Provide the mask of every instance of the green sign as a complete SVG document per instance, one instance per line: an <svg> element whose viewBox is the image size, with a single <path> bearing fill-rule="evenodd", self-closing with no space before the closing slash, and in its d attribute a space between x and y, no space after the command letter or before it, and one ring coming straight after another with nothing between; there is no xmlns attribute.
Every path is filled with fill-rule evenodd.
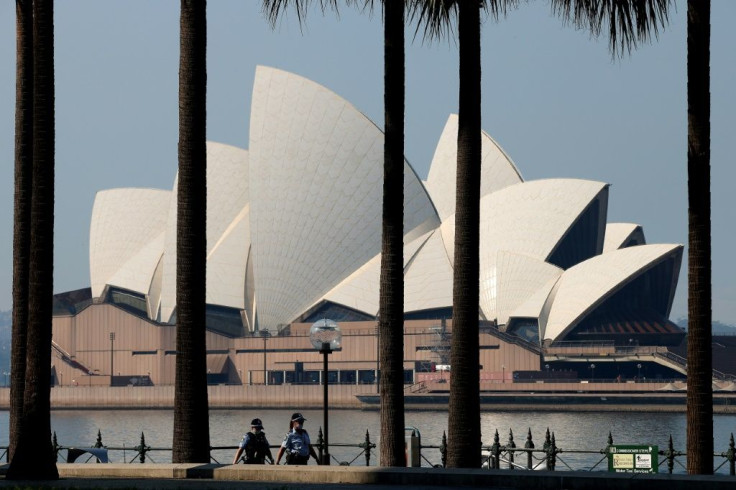
<svg viewBox="0 0 736 490"><path fill-rule="evenodd" d="M654 445L612 445L608 447L608 462L609 472L626 473L658 473L658 446Z"/></svg>

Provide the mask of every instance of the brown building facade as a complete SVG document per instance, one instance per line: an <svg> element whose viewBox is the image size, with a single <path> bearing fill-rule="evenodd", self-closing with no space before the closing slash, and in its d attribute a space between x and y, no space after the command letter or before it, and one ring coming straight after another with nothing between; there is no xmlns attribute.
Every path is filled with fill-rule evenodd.
<svg viewBox="0 0 736 490"><path fill-rule="evenodd" d="M175 326L154 322L112 304L93 303L74 314L54 316L53 323L52 375L56 386L166 386L175 384ZM322 375L323 357L309 342L309 324L295 322L276 336L260 336L230 337L211 331L207 331L207 363L209 384L242 385L320 384ZM441 381L448 374L441 369L449 363L449 345L452 328L451 321L429 320L406 320L404 327L404 356L405 384L427 381ZM340 322L343 337L342 348L329 356L330 383L365 385L375 384L379 367L377 361L377 330L375 322ZM529 344L488 326L481 327L480 338L481 381L490 382L511 382L514 371L539 371L542 353Z"/></svg>

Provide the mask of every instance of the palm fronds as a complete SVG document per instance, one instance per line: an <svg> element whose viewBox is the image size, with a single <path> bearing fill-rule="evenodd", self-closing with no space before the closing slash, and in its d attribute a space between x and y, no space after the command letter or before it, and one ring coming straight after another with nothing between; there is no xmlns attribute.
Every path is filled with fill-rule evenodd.
<svg viewBox="0 0 736 490"><path fill-rule="evenodd" d="M263 0L262 7L262 11L274 28L277 21L288 9L292 8L296 13L300 26L305 22L306 16L309 9L314 3L318 3L323 13L327 10L331 9L338 13L338 0ZM347 0L347 4L353 3L352 0Z"/></svg>
<svg viewBox="0 0 736 490"><path fill-rule="evenodd" d="M552 11L566 22L570 22L578 28L588 29L596 37L607 31L609 39L609 47L613 55L628 53L642 42L646 42L658 36L659 30L668 24L668 12L673 3L672 0L551 0Z"/></svg>
<svg viewBox="0 0 736 490"><path fill-rule="evenodd" d="M461 0L407 0L407 10L411 21L417 24L415 35L423 29L425 39L440 39L444 37L452 37L454 31L453 26L457 18L457 8ZM481 9L496 20L501 16L506 14L510 9L517 7L521 0L477 0L480 4Z"/></svg>

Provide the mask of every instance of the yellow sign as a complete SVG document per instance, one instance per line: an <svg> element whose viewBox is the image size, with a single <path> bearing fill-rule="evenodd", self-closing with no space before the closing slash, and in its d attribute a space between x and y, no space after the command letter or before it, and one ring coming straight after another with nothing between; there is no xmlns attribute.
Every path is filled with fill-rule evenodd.
<svg viewBox="0 0 736 490"><path fill-rule="evenodd" d="M634 459L633 454L613 454L613 469L629 469L634 468Z"/></svg>

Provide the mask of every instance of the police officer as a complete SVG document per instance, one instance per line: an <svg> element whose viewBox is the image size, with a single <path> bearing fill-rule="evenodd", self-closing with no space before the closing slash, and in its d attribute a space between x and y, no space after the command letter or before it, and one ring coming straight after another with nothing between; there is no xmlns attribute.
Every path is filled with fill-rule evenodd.
<svg viewBox="0 0 736 490"><path fill-rule="evenodd" d="M272 465L274 460L270 449L269 444L266 438L262 423L260 419L256 418L251 421L251 431L245 434L239 445L232 464L237 464L244 452L245 453L244 460L245 464L264 464L267 458Z"/></svg>
<svg viewBox="0 0 736 490"><path fill-rule="evenodd" d="M301 413L296 412L292 415L290 423L290 430L286 435L277 454L276 461L278 465L283 455L286 454L286 464L290 465L295 464L303 465L308 464L308 460L311 455L320 465L318 457L312 445L308 433L302 426L306 420Z"/></svg>

